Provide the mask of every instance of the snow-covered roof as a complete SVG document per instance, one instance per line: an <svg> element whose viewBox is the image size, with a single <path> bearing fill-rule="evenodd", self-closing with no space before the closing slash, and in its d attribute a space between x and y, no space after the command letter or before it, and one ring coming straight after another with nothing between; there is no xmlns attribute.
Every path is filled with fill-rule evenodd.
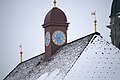
<svg viewBox="0 0 120 80"><path fill-rule="evenodd" d="M72 68L67 75L64 80L76 80L74 79L79 80L120 80L120 50L116 48L116 47L109 43L99 36L95 36L94 35L95 39L93 39L85 49L79 58L76 62L76 63Z"/></svg>
<svg viewBox="0 0 120 80"><path fill-rule="evenodd" d="M25 61L17 66L4 80L119 80L120 78L120 51L115 47L111 44L106 41L97 33L94 33L89 35L74 41L69 43L66 45L62 47L53 55L49 61L44 61L44 54L39 55L26 61Z"/></svg>

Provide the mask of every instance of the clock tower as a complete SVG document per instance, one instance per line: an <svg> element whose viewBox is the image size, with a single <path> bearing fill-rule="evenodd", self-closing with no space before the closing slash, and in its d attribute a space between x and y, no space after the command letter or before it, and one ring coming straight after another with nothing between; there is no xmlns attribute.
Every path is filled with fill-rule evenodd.
<svg viewBox="0 0 120 80"><path fill-rule="evenodd" d="M47 14L44 20L44 24L42 25L45 31L44 30L45 34L45 59L46 61L50 59L50 58L56 51L58 49L62 46L66 44L67 44L67 33L68 25L66 16L62 10L57 7L56 6L56 1L54 0L54 6Z"/></svg>

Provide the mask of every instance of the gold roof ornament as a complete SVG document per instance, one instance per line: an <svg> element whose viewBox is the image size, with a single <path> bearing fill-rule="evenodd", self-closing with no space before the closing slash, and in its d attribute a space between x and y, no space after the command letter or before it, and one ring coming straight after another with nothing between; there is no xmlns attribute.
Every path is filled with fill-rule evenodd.
<svg viewBox="0 0 120 80"><path fill-rule="evenodd" d="M23 52L22 51L22 45L20 45L20 63L22 63L22 56Z"/></svg>
<svg viewBox="0 0 120 80"><path fill-rule="evenodd" d="M97 24L96 15L96 11L95 11L90 14L94 16L94 31L97 32L96 29Z"/></svg>

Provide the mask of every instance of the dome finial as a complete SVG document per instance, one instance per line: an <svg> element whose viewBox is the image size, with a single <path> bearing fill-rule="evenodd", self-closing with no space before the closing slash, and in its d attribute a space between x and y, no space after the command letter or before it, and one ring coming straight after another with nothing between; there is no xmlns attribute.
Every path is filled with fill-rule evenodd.
<svg viewBox="0 0 120 80"><path fill-rule="evenodd" d="M53 4L54 2L54 7L56 7L57 2L55 1L57 0L54 0Z"/></svg>

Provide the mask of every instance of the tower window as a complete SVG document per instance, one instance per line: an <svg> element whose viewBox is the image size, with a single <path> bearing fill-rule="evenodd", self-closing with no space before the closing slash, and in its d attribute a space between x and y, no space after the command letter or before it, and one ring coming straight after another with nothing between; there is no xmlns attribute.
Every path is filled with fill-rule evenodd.
<svg viewBox="0 0 120 80"><path fill-rule="evenodd" d="M120 41L119 44L118 48L120 49Z"/></svg>

